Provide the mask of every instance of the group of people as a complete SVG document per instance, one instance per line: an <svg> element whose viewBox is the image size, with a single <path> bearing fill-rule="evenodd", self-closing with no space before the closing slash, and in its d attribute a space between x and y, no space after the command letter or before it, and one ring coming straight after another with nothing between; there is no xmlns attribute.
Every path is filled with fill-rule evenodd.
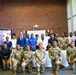
<svg viewBox="0 0 76 75"><path fill-rule="evenodd" d="M16 71L21 71L22 69L23 75L25 75L25 70L27 66L28 68L28 72L32 73L30 72L32 72L33 62L34 57L36 60L36 64L37 74L35 75L40 75L40 71L43 73L45 69L45 65L46 55L45 51L42 47L42 43L39 43L39 47L34 53L30 50L30 46L28 45L27 44L26 49L24 52L21 48L20 45L17 45L17 50L15 50L12 54L12 64L13 62L12 66L13 64L12 70L13 68L13 75L16 75Z"/></svg>
<svg viewBox="0 0 76 75"><path fill-rule="evenodd" d="M34 57L36 60L36 67L37 71L36 75L40 75L40 73L44 73L45 69L46 56L46 52L45 52L47 49L49 56L49 57L51 60L52 66L54 73L54 75L58 75L58 72L57 71L59 70L61 63L62 59L61 52L62 50L66 50L66 58L71 69L76 72L76 46L75 48L76 44L75 46L76 42L76 30L74 33L74 37L71 32L70 34L67 38L65 31L64 34L63 32L61 37L59 37L57 33L55 35L53 29L50 29L50 33L46 32L46 36L43 35L45 34L41 34L41 38L38 37L38 35L35 35L35 38L34 35L35 34L31 33L31 37L27 36L25 37L21 31L20 34L20 38L19 36L16 40L15 36L16 36L14 33L12 37L14 38L10 41L9 42L9 37L7 36L2 49L1 50L1 54L3 65L3 70L6 70L6 66L8 70L9 68L10 70L10 60L11 62L11 63L13 71L13 75L16 75L16 71L22 71L23 73L23 75L27 74L25 72L26 67L28 67L28 72L32 72L33 62ZM10 54L11 56L11 61L10 58ZM6 64L7 62L7 66Z"/></svg>

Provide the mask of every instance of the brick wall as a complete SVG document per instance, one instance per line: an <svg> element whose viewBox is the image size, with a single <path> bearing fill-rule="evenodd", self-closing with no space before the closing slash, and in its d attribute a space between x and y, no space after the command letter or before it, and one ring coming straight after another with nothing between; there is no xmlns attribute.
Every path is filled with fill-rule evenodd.
<svg viewBox="0 0 76 75"><path fill-rule="evenodd" d="M33 29L33 25L37 24L39 25L39 29L44 29L49 30L47 29L53 28L55 32L59 33L60 35L63 31L67 32L67 19L66 4L66 0L4 0L4 22L5 28L9 28L13 30L13 33L14 31L17 35L18 36L19 36L19 32L25 30L31 30Z"/></svg>

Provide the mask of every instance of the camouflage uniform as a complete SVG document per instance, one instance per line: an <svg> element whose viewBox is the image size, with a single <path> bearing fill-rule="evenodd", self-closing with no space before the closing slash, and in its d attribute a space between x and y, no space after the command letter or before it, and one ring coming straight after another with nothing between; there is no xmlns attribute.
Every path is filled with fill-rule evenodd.
<svg viewBox="0 0 76 75"><path fill-rule="evenodd" d="M69 45L69 41L67 37L62 38L64 37L60 37L58 40L58 45L60 49L65 50L66 50L66 49Z"/></svg>
<svg viewBox="0 0 76 75"><path fill-rule="evenodd" d="M15 50L17 51L13 52L11 58L12 56L12 65L13 71L13 75L16 75L16 71L22 70L21 69L21 62L22 58L23 50Z"/></svg>
<svg viewBox="0 0 76 75"><path fill-rule="evenodd" d="M32 61L34 57L33 53L30 49L29 51L24 51L23 54L22 58L24 61L22 63L23 71L25 71L25 67L28 66L28 72L32 72L33 61L32 63Z"/></svg>
<svg viewBox="0 0 76 75"><path fill-rule="evenodd" d="M61 51L59 47L53 48L55 47L51 47L49 50L49 57L50 57L52 61L51 61L54 72L54 75L58 75L57 69L58 71L59 68L59 64L61 64L62 57L61 56Z"/></svg>
<svg viewBox="0 0 76 75"><path fill-rule="evenodd" d="M45 67L46 55L45 50L39 50L39 49L35 51L36 64L37 72L37 74L35 75L40 75L40 71L42 73L44 73Z"/></svg>
<svg viewBox="0 0 76 75"><path fill-rule="evenodd" d="M70 48L72 47L68 47L66 52L67 54L67 60L72 69L74 70L76 66L75 67L76 63L75 65L76 57L76 47Z"/></svg>

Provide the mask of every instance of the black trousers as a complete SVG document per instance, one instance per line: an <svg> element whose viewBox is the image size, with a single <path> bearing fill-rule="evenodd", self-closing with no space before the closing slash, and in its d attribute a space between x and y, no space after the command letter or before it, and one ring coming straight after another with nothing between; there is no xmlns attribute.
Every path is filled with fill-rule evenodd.
<svg viewBox="0 0 76 75"><path fill-rule="evenodd" d="M2 57L0 55L0 67L2 67Z"/></svg>
<svg viewBox="0 0 76 75"><path fill-rule="evenodd" d="M75 48L76 46L76 39L75 41Z"/></svg>

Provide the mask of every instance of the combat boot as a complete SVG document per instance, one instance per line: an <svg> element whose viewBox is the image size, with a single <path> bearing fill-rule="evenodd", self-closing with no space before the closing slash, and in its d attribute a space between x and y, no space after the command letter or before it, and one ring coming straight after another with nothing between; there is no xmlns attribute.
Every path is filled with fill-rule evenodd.
<svg viewBox="0 0 76 75"><path fill-rule="evenodd" d="M45 72L43 71L39 72L42 74Z"/></svg>
<svg viewBox="0 0 76 75"><path fill-rule="evenodd" d="M26 75L24 71L22 74L22 75Z"/></svg>
<svg viewBox="0 0 76 75"><path fill-rule="evenodd" d="M16 75L16 72L15 72L11 75Z"/></svg>
<svg viewBox="0 0 76 75"><path fill-rule="evenodd" d="M32 73L32 70L28 70L28 73Z"/></svg>
<svg viewBox="0 0 76 75"><path fill-rule="evenodd" d="M40 75L40 71L39 73L38 71L36 75Z"/></svg>
<svg viewBox="0 0 76 75"><path fill-rule="evenodd" d="M40 68L40 72L43 74L45 70L45 65L43 63Z"/></svg>
<svg viewBox="0 0 76 75"><path fill-rule="evenodd" d="M59 75L57 71L54 71L54 75Z"/></svg>

